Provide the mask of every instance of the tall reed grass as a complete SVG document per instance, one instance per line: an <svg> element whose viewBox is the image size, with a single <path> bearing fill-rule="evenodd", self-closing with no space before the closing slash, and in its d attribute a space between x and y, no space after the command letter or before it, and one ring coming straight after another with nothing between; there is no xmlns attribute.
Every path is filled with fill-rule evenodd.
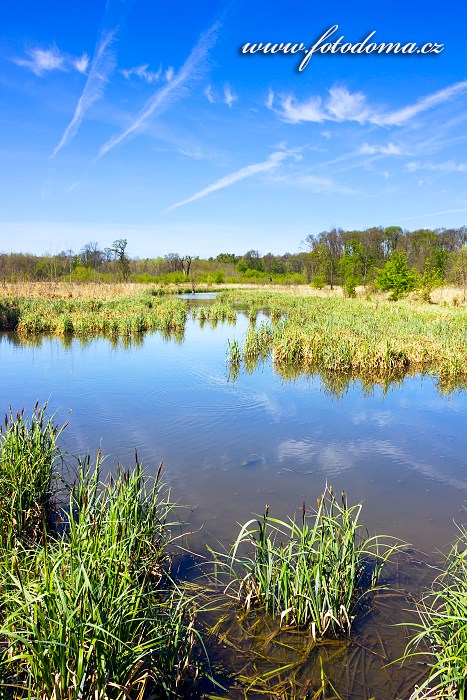
<svg viewBox="0 0 467 700"><path fill-rule="evenodd" d="M30 422L22 413L7 418L7 431L2 439L0 486L2 509L2 538L0 551L0 695L11 700L34 697L43 700L127 700L182 697L186 689L190 689L197 673L193 654L198 635L194 627L195 607L194 597L172 579L168 551L173 510L169 493L161 481L161 467L155 479L146 478L137 459L133 471L118 470L116 476L100 481L101 459L99 454L94 466L88 458L82 461L66 502L59 503L53 488L53 463L58 454L57 441L59 431L37 407Z"/></svg>
<svg viewBox="0 0 467 700"><path fill-rule="evenodd" d="M252 360L252 348L257 348L257 357L270 353L278 371L287 373L292 366L304 372L322 371L385 376L411 370L436 373L447 384L451 379L467 377L467 308L435 307L408 302L384 303L353 299L339 299L297 298L280 294L236 295L228 293L225 298L232 300L241 298L246 304L251 303L250 298L271 309L272 320L269 333L260 328L249 327L243 349L243 359Z"/></svg>
<svg viewBox="0 0 467 700"><path fill-rule="evenodd" d="M197 318L200 322L209 321L216 323L220 321L223 322L236 323L236 312L229 302L219 297L211 306L201 307L192 309L192 314L193 318Z"/></svg>
<svg viewBox="0 0 467 700"><path fill-rule="evenodd" d="M368 537L360 523L361 505L349 506L343 491L340 502L336 498L331 487L326 487L318 503L317 511L309 512L304 503L299 523L292 519L285 521L271 517L267 506L262 519L252 519L242 526L229 554L215 553L220 577L229 579L226 589L245 611L249 611L254 606L279 619L283 626L308 627L314 640L350 633L352 623L366 595L375 588L382 568L390 556L401 545L387 537Z"/></svg>
<svg viewBox="0 0 467 700"><path fill-rule="evenodd" d="M187 303L180 299L155 296L148 291L137 297L112 299L104 301L95 298L81 299L8 298L0 301L0 331L15 331L21 336L25 337L36 334L47 333L63 336L74 335L81 337L88 337L100 334L110 336L128 337L154 330L177 332L184 330L187 314Z"/></svg>
<svg viewBox="0 0 467 700"><path fill-rule="evenodd" d="M52 419L46 417L47 404L40 408L37 403L30 418L24 414L24 410L14 415L11 410L5 417L4 424L0 429L0 548L10 547L18 537L23 536L35 541L41 534L43 520L49 518L53 505L54 486L57 479L55 464L60 454L58 439L65 426L59 428Z"/></svg>
<svg viewBox="0 0 467 700"><path fill-rule="evenodd" d="M415 633L406 649L405 658L420 654L422 662L428 662L430 669L428 678L413 691L409 700L465 700L467 696L467 531L465 527L460 527L460 534L447 557L446 568L434 582L432 586L419 603L420 624L413 629Z"/></svg>

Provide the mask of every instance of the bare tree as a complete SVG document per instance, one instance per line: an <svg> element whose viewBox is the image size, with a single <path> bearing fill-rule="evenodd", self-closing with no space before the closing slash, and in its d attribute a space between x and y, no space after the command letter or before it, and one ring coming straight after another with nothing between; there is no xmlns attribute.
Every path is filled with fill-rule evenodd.
<svg viewBox="0 0 467 700"><path fill-rule="evenodd" d="M120 272L124 280L128 279L130 270L128 257L125 252L127 244L127 239L118 239L113 242L111 249L110 249L117 260L120 268Z"/></svg>
<svg viewBox="0 0 467 700"><path fill-rule="evenodd" d="M104 258L103 252L99 248L99 244L95 241L91 241L84 245L80 252L80 256L82 264L86 267L94 269L98 269L102 265Z"/></svg>

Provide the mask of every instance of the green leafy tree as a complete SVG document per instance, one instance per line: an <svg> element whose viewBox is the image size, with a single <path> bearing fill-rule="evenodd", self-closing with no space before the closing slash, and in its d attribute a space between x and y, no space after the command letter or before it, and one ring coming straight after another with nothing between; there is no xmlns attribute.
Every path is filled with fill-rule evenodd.
<svg viewBox="0 0 467 700"><path fill-rule="evenodd" d="M221 253L216 256L216 261L222 263L235 265L238 261L239 259L240 258L233 253Z"/></svg>
<svg viewBox="0 0 467 700"><path fill-rule="evenodd" d="M432 304L431 293L434 289L440 287L444 283L446 271L448 255L447 251L439 246L425 262L424 271L421 281L422 295L424 300Z"/></svg>
<svg viewBox="0 0 467 700"><path fill-rule="evenodd" d="M417 287L417 274L414 269L409 268L407 258L404 252L395 250L378 275L376 281L377 286L384 291L392 291L390 298L396 300L411 291Z"/></svg>
<svg viewBox="0 0 467 700"><path fill-rule="evenodd" d="M342 236L342 230L334 227L329 231L322 231L316 238L310 234L304 241L309 247L311 252L316 252L319 263L319 272L325 274L331 289L333 289L339 269L339 261L342 254L343 247Z"/></svg>
<svg viewBox="0 0 467 700"><path fill-rule="evenodd" d="M339 269L343 278L343 285L344 295L352 298L356 296L356 289L357 285L361 284L363 278L362 273L364 248L361 242L356 237L346 242L343 255L339 261Z"/></svg>
<svg viewBox="0 0 467 700"><path fill-rule="evenodd" d="M452 273L455 280L463 289L463 301L465 302L467 299L467 244L464 244L460 249L455 255L453 269Z"/></svg>

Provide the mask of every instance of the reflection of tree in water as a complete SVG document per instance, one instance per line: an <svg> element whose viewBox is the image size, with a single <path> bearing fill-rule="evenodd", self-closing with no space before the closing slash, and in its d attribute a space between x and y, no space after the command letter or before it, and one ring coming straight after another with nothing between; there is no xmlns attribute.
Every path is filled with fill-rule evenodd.
<svg viewBox="0 0 467 700"><path fill-rule="evenodd" d="M436 388L441 395L446 395L467 390L467 377L438 377L432 373L422 373L413 368L388 372L347 372L324 370L317 362L314 368L305 370L298 364L274 363L274 369L281 378L287 381L293 381L303 378L311 380L316 378L320 380L321 388L326 395L341 399L357 383L365 396L373 396L376 388L380 389L385 397L390 389L401 386L406 378L418 376L429 376L436 380ZM252 340L247 355L243 354L243 369L250 375L260 367L264 365L268 358L260 349L254 349L254 343ZM234 367L229 364L229 377L234 380L238 378L241 372L241 368L238 364Z"/></svg>
<svg viewBox="0 0 467 700"><path fill-rule="evenodd" d="M88 336L76 336L71 334L67 334L59 336L44 334L35 334L23 336L19 336L13 332L0 334L0 336L6 338L7 342L15 347L26 347L41 348L45 342L54 342L58 343L65 349L70 349L74 343L78 344L83 349L89 348L94 341L98 340L107 343L115 350L121 349L140 348L144 347L145 339L147 333L143 333L130 335L124 335L95 333ZM185 337L185 329L169 330L166 329L158 331L151 331L151 333L157 333L162 337L165 342L170 343L183 344Z"/></svg>

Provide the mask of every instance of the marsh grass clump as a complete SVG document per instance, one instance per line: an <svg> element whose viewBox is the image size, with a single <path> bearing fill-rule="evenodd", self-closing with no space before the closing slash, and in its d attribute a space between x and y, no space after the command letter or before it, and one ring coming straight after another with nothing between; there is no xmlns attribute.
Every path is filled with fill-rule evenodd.
<svg viewBox="0 0 467 700"><path fill-rule="evenodd" d="M236 322L236 311L226 299L222 298L221 299L217 298L214 304L210 306L196 308L192 310L192 314L193 318L198 318L199 322L209 321L214 324L221 322L227 322L233 324Z"/></svg>
<svg viewBox="0 0 467 700"><path fill-rule="evenodd" d="M194 627L195 604L193 595L173 580L167 547L170 541L170 528L174 521L170 494L161 480L161 466L154 480L146 477L137 458L133 471L117 470L116 476L101 480L101 456L93 466L88 458L80 462L74 484L68 488L68 500L59 502L52 486L52 466L57 454L56 438L59 432L37 407L30 422L21 413L7 419L7 430L2 442L0 485L3 523L0 559L0 697L10 700L35 697L44 700L134 700L182 697L186 688L191 688L197 672L192 656L199 636ZM28 477L35 497L19 498ZM30 515L40 509L40 524ZM14 508L7 510L7 499L13 500ZM39 458L40 448L44 450L43 467ZM41 467L41 480L35 472Z"/></svg>
<svg viewBox="0 0 467 700"><path fill-rule="evenodd" d="M467 696L467 533L466 527L460 527L460 535L448 555L445 569L434 582L430 589L423 597L418 606L420 623L414 627L415 633L405 651L405 659L420 654L424 662L428 662L430 669L428 678L411 693L410 700L438 700L444 698L451 700L465 700Z"/></svg>
<svg viewBox="0 0 467 700"><path fill-rule="evenodd" d="M382 568L393 552L402 545L386 537L368 537L360 523L361 503L350 507L343 491L339 502L335 497L331 487L326 487L318 503L317 511L310 512L303 506L300 521L292 519L284 521L270 516L267 506L262 519L252 519L242 526L229 554L216 554L216 562L220 567L220 576L228 579L226 590L246 612L254 607L278 619L281 625L309 629L314 640L349 634L355 616L367 595L375 589Z"/></svg>
<svg viewBox="0 0 467 700"><path fill-rule="evenodd" d="M243 345L243 356L252 364L254 354L251 349L257 344L264 350L256 355L258 360L270 352L276 369L282 374L289 375L292 367L297 371L311 373L318 371L356 374L364 379L372 377L377 381L409 371L435 373L444 384L467 377L467 314L464 308L434 307L408 301L375 303L364 299L312 298L299 298L283 294L231 294L227 297L232 301L239 300L251 308L254 304L270 309L272 320L268 337L261 329L249 328Z"/></svg>
<svg viewBox="0 0 467 700"><path fill-rule="evenodd" d="M234 341L228 341L228 349L229 363L231 367L239 367L241 360L241 352L240 347L237 341L233 340Z"/></svg>
<svg viewBox="0 0 467 700"><path fill-rule="evenodd" d="M53 505L53 490L57 475L54 465L60 454L57 442L64 427L59 428L52 419L46 416L46 404L40 409L37 403L30 418L23 411L13 414L12 410L5 416L4 425L0 427L0 547L11 546L16 538L23 536L34 541L41 536L44 519L49 519Z"/></svg>
<svg viewBox="0 0 467 700"><path fill-rule="evenodd" d="M254 304L250 304L247 310L248 320L249 318L250 323L254 324L256 321L259 310L259 308L253 303Z"/></svg>
<svg viewBox="0 0 467 700"><path fill-rule="evenodd" d="M37 334L46 333L62 336L92 337L97 335L127 337L135 336L144 332L157 330L161 331L180 332L185 328L188 307L186 302L180 299L155 296L149 290L136 296L125 298L117 297L103 300L91 298L63 299L31 297L8 297L2 300L0 307L0 330L9 330L16 331L20 337L26 338Z"/></svg>

